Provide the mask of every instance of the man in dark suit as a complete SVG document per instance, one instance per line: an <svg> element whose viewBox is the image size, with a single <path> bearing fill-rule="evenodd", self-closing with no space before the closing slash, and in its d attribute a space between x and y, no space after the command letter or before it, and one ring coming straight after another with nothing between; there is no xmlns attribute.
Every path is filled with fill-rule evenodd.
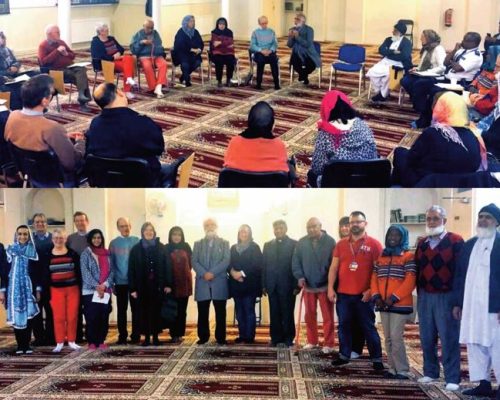
<svg viewBox="0 0 500 400"><path fill-rule="evenodd" d="M295 335L295 325L294 318L295 298L298 291L297 281L294 277L292 271L292 259L295 247L297 242L287 236L287 223L283 220L277 220L273 224L275 239L265 243L263 250L264 261L263 268L263 293L269 295L270 319L270 328L271 344L274 346L292 346Z"/></svg>

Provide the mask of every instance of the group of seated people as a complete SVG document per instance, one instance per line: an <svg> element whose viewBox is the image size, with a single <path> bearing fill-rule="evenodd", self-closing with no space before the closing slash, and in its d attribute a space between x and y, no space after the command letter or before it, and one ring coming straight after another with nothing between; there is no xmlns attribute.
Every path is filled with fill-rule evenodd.
<svg viewBox="0 0 500 400"><path fill-rule="evenodd" d="M148 90L160 99L168 89L166 51L159 33L154 28L154 22L150 19L146 19L141 30L134 34L127 51L114 36L109 35L109 27L105 24L99 24L96 28L96 33L91 42L92 65L95 71L102 70L101 61L114 62L114 70L123 74L123 91L129 99L133 98L132 88L136 87L134 76L138 59L146 77ZM50 24L46 29L46 39L38 47L38 59L41 72L46 73L52 70L64 71L64 82L76 84L78 94L78 101L83 111L88 111L87 103L91 101L86 66L75 65L75 52L61 39L59 26ZM191 86L191 74L202 66L202 54L205 44L199 32L195 27L195 16L189 15L183 18L181 27L176 34L171 52L172 66L180 66L182 73L180 80L181 86ZM314 45L314 30L306 24L306 16L300 12L296 17L294 27L290 30L287 45L293 50L290 62L299 76L299 80L308 85L308 75L322 64ZM253 61L257 66L256 88L261 90L264 67L270 63L275 89L280 89L277 50L278 44L275 32L268 27L268 18L262 15L258 20L259 28L254 31L251 38L250 53ZM226 86L231 86L234 81L233 76L236 64L235 50L233 33L228 27L227 19L219 18L209 40L209 63L214 63L218 85L222 87L223 70L226 66ZM13 78L23 73L35 75L37 71L21 71L21 66L11 50L7 48L5 35L0 31L0 76L8 78ZM20 84L7 86L1 80L0 87L3 91L11 91L11 110L23 108L20 99Z"/></svg>

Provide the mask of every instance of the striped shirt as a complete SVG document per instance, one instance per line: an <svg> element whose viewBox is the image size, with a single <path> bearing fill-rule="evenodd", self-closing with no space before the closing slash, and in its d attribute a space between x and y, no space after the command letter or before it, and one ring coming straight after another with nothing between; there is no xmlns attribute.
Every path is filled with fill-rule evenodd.
<svg viewBox="0 0 500 400"><path fill-rule="evenodd" d="M65 255L57 255L51 254L50 259L49 268L51 287L66 287L78 285L80 279L79 276L79 257L74 251L69 250Z"/></svg>
<svg viewBox="0 0 500 400"><path fill-rule="evenodd" d="M115 41L111 39L108 39L104 44L106 51L107 55L112 56L116 53L120 51L119 50L117 46Z"/></svg>

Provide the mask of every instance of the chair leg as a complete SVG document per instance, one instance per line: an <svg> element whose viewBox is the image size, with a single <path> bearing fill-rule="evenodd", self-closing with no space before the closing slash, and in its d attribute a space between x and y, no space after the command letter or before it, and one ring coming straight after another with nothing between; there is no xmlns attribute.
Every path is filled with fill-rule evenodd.
<svg viewBox="0 0 500 400"><path fill-rule="evenodd" d="M61 108L60 107L58 93L56 93L56 108L59 113L61 112Z"/></svg>
<svg viewBox="0 0 500 400"><path fill-rule="evenodd" d="M319 67L318 76L318 88L321 89L322 73L322 66Z"/></svg>
<svg viewBox="0 0 500 400"><path fill-rule="evenodd" d="M294 75L293 66L290 66L290 85L292 85L294 77Z"/></svg>
<svg viewBox="0 0 500 400"><path fill-rule="evenodd" d="M362 72L360 69L359 74L359 82L358 93L358 97L359 97L361 93L362 77Z"/></svg>
<svg viewBox="0 0 500 400"><path fill-rule="evenodd" d="M199 74L200 72L202 86L204 86L204 80L203 65L200 65L200 70Z"/></svg>
<svg viewBox="0 0 500 400"><path fill-rule="evenodd" d="M337 71L338 70L334 69L334 73L335 81L334 80L335 84L335 86L336 88L338 84L337 75ZM333 70L333 67L332 68Z"/></svg>
<svg viewBox="0 0 500 400"><path fill-rule="evenodd" d="M70 83L69 96L69 104L71 104L71 100L72 92L73 85L74 84Z"/></svg>
<svg viewBox="0 0 500 400"><path fill-rule="evenodd" d="M93 90L92 88L92 93L96 92L95 91L95 90L97 83L97 77L98 73L99 72L95 71L94 81Z"/></svg>
<svg viewBox="0 0 500 400"><path fill-rule="evenodd" d="M329 86L329 90L330 92L332 88L333 72L333 67L331 67L330 75Z"/></svg>
<svg viewBox="0 0 500 400"><path fill-rule="evenodd" d="M238 87L241 86L241 81L240 68L240 64L238 59L236 66L236 70L238 83Z"/></svg>
<svg viewBox="0 0 500 400"><path fill-rule="evenodd" d="M366 70L364 64L363 66L363 70L362 68L363 74L363 90L366 90Z"/></svg>
<svg viewBox="0 0 500 400"><path fill-rule="evenodd" d="M372 86L371 83L371 81L368 88L368 99L370 99Z"/></svg>

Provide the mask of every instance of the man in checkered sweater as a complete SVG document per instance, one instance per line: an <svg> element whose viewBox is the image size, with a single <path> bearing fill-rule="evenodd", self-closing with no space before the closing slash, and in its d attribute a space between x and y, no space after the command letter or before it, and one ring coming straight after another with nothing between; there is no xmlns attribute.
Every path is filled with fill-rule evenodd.
<svg viewBox="0 0 500 400"><path fill-rule="evenodd" d="M447 232L445 228L446 221L446 212L441 206L431 206L426 213L426 232L427 236L419 241L415 256L418 274L417 283L418 296L417 301L421 344L423 352L424 368L423 366L424 377L418 379L419 383L429 383L439 378L440 370L437 347L438 336L441 342L442 350L441 358L443 365L446 390L455 391L459 389L460 371L459 322L452 317L453 302L453 282L458 256L464 244L463 238L455 233Z"/></svg>

